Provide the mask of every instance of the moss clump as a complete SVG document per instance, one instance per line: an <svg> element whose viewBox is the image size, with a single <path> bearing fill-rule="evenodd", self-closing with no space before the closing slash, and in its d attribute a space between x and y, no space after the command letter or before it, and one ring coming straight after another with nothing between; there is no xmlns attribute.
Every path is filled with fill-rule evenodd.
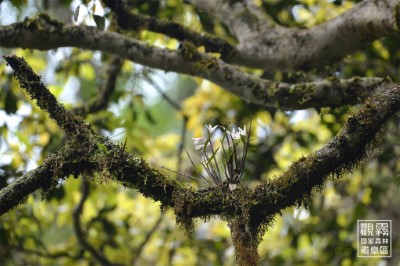
<svg viewBox="0 0 400 266"><path fill-rule="evenodd" d="M299 99L298 102L300 104L304 104L308 102L313 98L314 98L316 92L316 88L313 86L308 84L302 83L304 84L296 85L292 85L289 90L289 94L294 94L295 97L293 98Z"/></svg>
<svg viewBox="0 0 400 266"><path fill-rule="evenodd" d="M26 17L22 25L27 28L33 30L41 30L49 27L59 29L63 27L63 24L60 22L51 18L48 14L44 13L40 13L31 18Z"/></svg>
<svg viewBox="0 0 400 266"><path fill-rule="evenodd" d="M194 65L197 70L202 73L207 72L214 68L218 68L218 63L216 58L202 54L198 51L196 46L192 43L187 41L183 41L180 45L178 50L184 59L194 62Z"/></svg>
<svg viewBox="0 0 400 266"><path fill-rule="evenodd" d="M194 230L194 218L190 215L192 211L192 207L195 201L192 193L186 190L182 190L176 189L173 194L173 200L174 204L173 208L176 216L176 222L185 230L185 234L190 238L192 237Z"/></svg>

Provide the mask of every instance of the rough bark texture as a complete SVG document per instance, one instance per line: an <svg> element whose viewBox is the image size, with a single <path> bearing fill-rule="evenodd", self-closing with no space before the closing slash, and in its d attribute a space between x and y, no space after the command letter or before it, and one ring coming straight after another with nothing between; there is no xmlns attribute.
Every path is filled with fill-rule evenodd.
<svg viewBox="0 0 400 266"><path fill-rule="evenodd" d="M245 223L243 219L239 218L240 219L235 219L229 223L229 225L231 232L232 240L235 250L236 261L238 265L243 266L256 266L259 259L259 256L257 251L258 243L257 239L257 235L253 234L250 231L247 224Z"/></svg>
<svg viewBox="0 0 400 266"><path fill-rule="evenodd" d="M399 34L399 22L400 0L390 0L384 1L368 0L360 2L355 7L334 19L309 29L295 29L283 27L275 23L251 1L231 1L219 0L215 1L199 0L190 0L188 1L210 13L228 26L231 31L238 39L239 43L234 54L226 61L255 68L278 69L307 69L326 65L332 63L357 50L374 40L389 34Z"/></svg>
<svg viewBox="0 0 400 266"><path fill-rule="evenodd" d="M59 104L24 60L15 56L7 56L6 60L15 70L15 74L21 85L53 119L63 114L56 122L71 138L72 146L52 156L39 168L30 172L0 191L0 214L3 214L21 202L27 196L38 188L48 188L54 185L55 181L68 175L76 176L101 172L106 178L118 180L126 186L137 189L145 196L161 202L165 206L170 206L174 208L178 221L190 231L193 224L193 218L219 214L226 218L231 227L232 237L236 250L238 264L243 265L257 265L257 246L273 215L288 206L307 204L310 193L315 189L320 189L330 175L338 175L353 168L362 161L373 146L377 134L387 119L400 110L400 85L395 86L370 98L367 102L355 115L351 116L343 128L332 141L319 150L293 164L288 171L273 183L258 186L253 190L242 188L231 191L226 187L218 187L205 190L193 190L149 167L144 161L125 151L122 147L112 144L104 137L93 131L90 126L78 117L72 115ZM100 149L100 144L107 149Z"/></svg>
<svg viewBox="0 0 400 266"><path fill-rule="evenodd" d="M0 26L0 42L2 47L20 47L33 49L46 50L62 47L70 46L111 53L138 63L168 71L173 71L205 78L249 102L264 106L270 106L285 110L289 110L309 108L332 107L357 103L372 95L375 90L385 88L385 83L389 83L390 79L374 78L356 78L348 80L342 80L334 78L319 81L291 84L266 80L246 73L240 69L210 55L198 52L192 43L183 42L177 51L149 46L139 41L114 32L104 32L92 27L65 25L52 20L46 16L42 15L36 18L7 26Z"/></svg>
<svg viewBox="0 0 400 266"><path fill-rule="evenodd" d="M182 41L177 49L173 50L151 46L120 31L116 32L98 30L94 27L67 25L56 21L43 14L6 26L0 26L0 46L47 50L62 47L77 47L82 49L97 50L114 55L108 74L109 78L102 88L100 96L83 108L71 112L65 109L50 92L23 59L16 56L5 56L6 61L13 68L15 78L41 109L47 112L68 137L69 143L54 154L48 157L41 166L23 175L0 191L0 215L4 214L22 202L30 194L39 188L46 190L53 187L61 180L71 176L84 178L89 175L101 175L104 180L118 182L127 187L136 189L145 196L161 202L162 207L172 207L180 224L190 233L195 218L208 218L216 214L229 223L238 265L256 265L258 260L257 246L273 217L286 207L307 205L312 191L321 190L328 179L353 169L363 161L378 142L379 133L386 121L400 110L400 84L394 84L387 78L369 77L346 79L328 78L293 84L268 80L246 72L241 66L273 70L306 69L328 65L382 37L399 33L400 17L400 0L375 1L371 0L362 1L353 8L332 20L309 29L289 29L277 24L252 1L200 0L189 0L193 5L206 11L226 25L239 43L234 45L217 37L199 34L178 24L136 14L127 9L123 1L103 1L117 17L117 23L122 30L129 31L151 30ZM151 67L205 78L251 103L286 110L342 106L347 104L364 103L355 114L349 117L342 129L328 144L296 162L278 178L267 184L260 185L253 189L241 186L232 191L225 185L198 190L181 183L151 167L142 159L126 151L124 146L111 143L106 137L94 131L91 126L75 114L83 114L105 108L115 86L118 74L125 59ZM220 57L199 51L198 46L204 46L206 51L220 53ZM75 223L79 230L79 213L83 209L77 209ZM107 259L97 256L98 260L107 265Z"/></svg>

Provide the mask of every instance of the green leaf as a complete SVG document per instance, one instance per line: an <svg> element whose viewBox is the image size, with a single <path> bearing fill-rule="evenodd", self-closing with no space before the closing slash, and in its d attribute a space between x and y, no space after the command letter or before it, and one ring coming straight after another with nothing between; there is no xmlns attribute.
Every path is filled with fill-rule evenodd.
<svg viewBox="0 0 400 266"><path fill-rule="evenodd" d="M67 6L71 4L72 2L72 0L61 0L61 4L65 6Z"/></svg>
<svg viewBox="0 0 400 266"><path fill-rule="evenodd" d="M151 114L151 112L147 109L146 108L144 115L145 113L145 116L149 123L153 125L157 123L156 122Z"/></svg>
<svg viewBox="0 0 400 266"><path fill-rule="evenodd" d="M105 28L105 18L101 16L95 15L93 15L94 20L97 26L100 30L104 30Z"/></svg>
<svg viewBox="0 0 400 266"><path fill-rule="evenodd" d="M214 151L213 152L213 153L211 157L208 159L213 160L219 149L219 147Z"/></svg>
<svg viewBox="0 0 400 266"><path fill-rule="evenodd" d="M13 6L17 7L19 9L24 5L28 4L27 3L27 0L13 0L11 1Z"/></svg>
<svg viewBox="0 0 400 266"><path fill-rule="evenodd" d="M99 149L103 151L108 154L109 152L106 146L102 143L98 143L97 145Z"/></svg>

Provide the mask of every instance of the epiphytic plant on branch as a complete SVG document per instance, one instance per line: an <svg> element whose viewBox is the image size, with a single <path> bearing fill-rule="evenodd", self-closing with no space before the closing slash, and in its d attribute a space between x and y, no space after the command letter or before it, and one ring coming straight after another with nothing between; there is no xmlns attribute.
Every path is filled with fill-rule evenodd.
<svg viewBox="0 0 400 266"><path fill-rule="evenodd" d="M251 125L250 123L249 133L246 132L246 124L242 130L239 126L236 133L234 127L231 132L224 127L219 125L213 126L210 125L206 126L207 130L206 136L204 137L193 138L195 149L201 153L201 165L207 176L205 176L199 172L200 180L210 186L220 186L227 184L230 190L234 190L238 184L239 184L244 173L247 153L249 149ZM196 169L196 165L188 153L187 154L192 164Z"/></svg>
<svg viewBox="0 0 400 266"><path fill-rule="evenodd" d="M18 83L11 78L11 70L0 63L0 110L0 150L0 257L10 259L39 256L37 264L63 264L61 257L76 265L89 258L91 264L111 265L116 264L154 264L153 258L133 258L136 253L144 254L154 232L161 227L158 237L164 241L163 262L172 264L185 240L166 245L175 229L163 229L161 217L149 231L147 221L140 227L133 226L132 206L142 194L163 211L162 217L175 214L176 221L193 237L194 221L216 217L229 226L232 242L222 241L212 247L224 246L210 263L223 264L226 252L232 244L238 265L256 265L260 258L257 250L266 230L271 227L275 217L289 207L309 207L308 212L319 220L327 201L321 200L318 211L312 201L329 190L324 190L326 183L358 168L381 142L375 173L379 187L365 177L369 173L355 174L344 189L336 189L340 182L331 184L343 198L352 188L351 201L357 203L346 228L350 228L353 220L362 217L369 202L386 193L382 187L392 183L381 180L384 175L392 182L398 171L398 120L396 116L400 109L398 38L400 21L400 0L298 1L236 1L214 0L162 1L55 1L43 1L44 12L19 20L20 15L42 7L27 1L0 1L0 54L13 54L4 57L20 85L40 109L31 107L28 100L18 89ZM72 209L76 237L63 252L54 251L44 244L49 237L43 237L46 217L63 217L63 233L71 229L64 215ZM176 166L175 174L195 167L198 171L194 178L202 185L194 186L157 169L160 161ZM307 263L305 258L278 250L262 253L262 259L270 260L273 255L280 266L283 258L293 264ZM71 4L63 8L78 24L60 22L51 17L54 10L45 8L55 3ZM150 84L170 109L147 103L145 97ZM188 136L193 137L193 145L201 161L189 157L186 161L181 157ZM168 90L159 78L173 71L181 83ZM112 196L96 198L99 183L114 183ZM59 103L71 86L78 91L70 109ZM15 211L9 212L40 188L44 193ZM25 227L21 236L16 228L21 217L29 224L34 220L38 228ZM71 185L75 181L82 182L81 200L77 202ZM123 128L124 144L111 140L114 131ZM335 260L335 251L321 255L319 265ZM148 85L128 83L143 67L152 69L136 75ZM288 229L293 236L287 248L299 248L300 237ZM143 242L135 246L132 234L142 231ZM396 201L390 199L394 207L372 208L395 213ZM116 235L92 242L93 235L101 236L110 232ZM132 95L132 88L141 85L145 93ZM354 254L352 247L344 254L341 263ZM309 114L320 122L314 132ZM91 234L96 223L100 223L104 230ZM251 113L257 123L244 125ZM59 221L50 220L52 230L58 230ZM192 245L194 256L205 257L201 252ZM53 189L64 189L66 193L54 196ZM18 114L19 109L30 109L32 114ZM149 113L141 114L141 110L159 112L150 118ZM34 160L37 167L32 170L26 165ZM87 217L94 213L99 215L88 222ZM332 240L321 249L330 250ZM300 126L298 114L307 124ZM42 200L51 194L56 200ZM242 127L223 127L231 123ZM337 216L341 208L331 209ZM18 126L13 129L10 116ZM177 125L181 125L180 134L176 134ZM15 12L5 12L11 7L15 7ZM44 73L44 83L37 72ZM44 211L38 220L36 212ZM143 120L152 121L149 127ZM207 264L199 259L196 264ZM23 120L13 119L13 114Z"/></svg>

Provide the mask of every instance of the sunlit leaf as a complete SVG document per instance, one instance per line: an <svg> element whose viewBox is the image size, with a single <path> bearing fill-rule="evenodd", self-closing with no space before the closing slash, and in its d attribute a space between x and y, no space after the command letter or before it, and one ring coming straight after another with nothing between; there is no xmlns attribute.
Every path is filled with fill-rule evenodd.
<svg viewBox="0 0 400 266"><path fill-rule="evenodd" d="M99 149L104 152L108 154L109 152L109 151L106 146L102 143L99 143L97 144Z"/></svg>

